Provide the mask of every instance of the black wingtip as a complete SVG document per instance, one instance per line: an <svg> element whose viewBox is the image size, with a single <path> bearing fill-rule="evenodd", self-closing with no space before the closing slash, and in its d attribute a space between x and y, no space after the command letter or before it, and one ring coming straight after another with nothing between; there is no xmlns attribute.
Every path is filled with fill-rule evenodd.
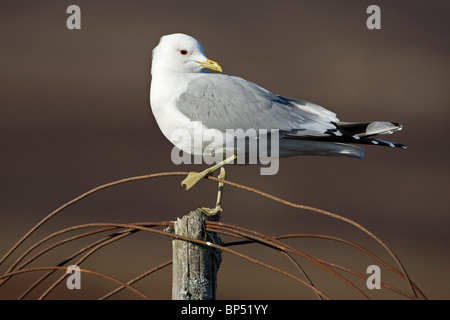
<svg viewBox="0 0 450 320"><path fill-rule="evenodd" d="M379 139L368 139L372 144L377 145L386 146L394 148L398 148L407 149L407 146L399 143L387 141Z"/></svg>

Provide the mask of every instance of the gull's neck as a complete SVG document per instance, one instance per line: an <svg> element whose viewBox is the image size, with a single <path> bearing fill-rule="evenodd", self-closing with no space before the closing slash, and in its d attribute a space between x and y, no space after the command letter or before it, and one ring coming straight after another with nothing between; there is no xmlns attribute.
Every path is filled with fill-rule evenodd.
<svg viewBox="0 0 450 320"><path fill-rule="evenodd" d="M172 101L175 100L186 90L189 80L188 74L175 71L169 68L161 67L152 68L152 75L150 95L152 101L152 105L158 100Z"/></svg>
<svg viewBox="0 0 450 320"><path fill-rule="evenodd" d="M199 72L191 73L182 72L166 67L152 67L152 75L150 95L152 105L154 104L158 104L158 101L168 101L173 102L180 97L180 95L186 91L187 87L190 82L198 77L204 76L206 73L197 73Z"/></svg>

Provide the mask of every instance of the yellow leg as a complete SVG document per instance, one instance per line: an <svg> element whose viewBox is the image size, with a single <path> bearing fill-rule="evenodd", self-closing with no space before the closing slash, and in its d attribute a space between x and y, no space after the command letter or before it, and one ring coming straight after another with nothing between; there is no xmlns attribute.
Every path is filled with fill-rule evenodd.
<svg viewBox="0 0 450 320"><path fill-rule="evenodd" d="M228 163L235 160L237 156L236 155L232 155L232 156L217 164L201 172L190 172L186 178L181 182L181 185L186 187L186 191L192 187L199 181L203 178L204 178L214 173L215 171L224 166Z"/></svg>
<svg viewBox="0 0 450 320"><path fill-rule="evenodd" d="M206 215L209 216L213 216L221 212L222 210L221 203L222 201L222 197L224 186L223 182L219 182L217 198L216 205L214 209L203 207L199 209ZM218 176L219 179L226 179L226 173L224 167L219 168L221 169L220 173Z"/></svg>

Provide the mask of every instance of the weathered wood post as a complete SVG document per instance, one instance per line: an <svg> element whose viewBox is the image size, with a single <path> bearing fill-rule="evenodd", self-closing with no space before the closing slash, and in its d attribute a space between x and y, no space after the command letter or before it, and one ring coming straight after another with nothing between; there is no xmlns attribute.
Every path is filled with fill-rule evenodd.
<svg viewBox="0 0 450 320"><path fill-rule="evenodd" d="M221 251L205 245L201 245L182 240L178 240L174 238L172 243L173 253L173 275L172 300L213 300L216 298L217 281L217 274L221 261ZM207 217L198 209L182 217L177 219L174 225L174 234L202 240L217 244L221 244L220 238L214 233L207 233L205 229L205 220L211 220L218 221L220 218L220 214L211 217Z"/></svg>

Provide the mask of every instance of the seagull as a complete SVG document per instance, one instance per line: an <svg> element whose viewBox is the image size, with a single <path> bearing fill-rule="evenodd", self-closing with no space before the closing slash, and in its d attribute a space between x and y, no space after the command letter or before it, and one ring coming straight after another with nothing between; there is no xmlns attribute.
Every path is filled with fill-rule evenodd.
<svg viewBox="0 0 450 320"><path fill-rule="evenodd" d="M228 130L245 130L254 129L256 133L265 130L278 130L278 153L280 158L301 155L339 156L362 158L364 150L360 145L375 145L396 148L407 148L401 144L374 138L375 135L389 134L402 129L402 125L396 122L378 121L352 122L340 122L335 113L311 102L282 96L271 92L254 83L239 77L222 73L222 68L215 60L208 59L200 42L188 35L180 33L161 36L159 44L153 49L152 55L150 101L152 112L159 127L166 138L179 148L190 154L201 155L205 153L206 147L212 145L216 154L222 155L224 160L201 172L191 172L181 184L188 189L220 168L219 178L225 179L224 165L235 161L239 154L236 144L224 145L224 141L229 141ZM207 140L204 135L196 136L198 126L224 138L223 139ZM221 211L221 192L214 209L201 208L206 214L212 215ZM181 141L177 132L186 132L186 137ZM192 143L191 138L201 140L200 144ZM223 190L223 184L219 184L219 191ZM261 139L262 135L255 138Z"/></svg>

